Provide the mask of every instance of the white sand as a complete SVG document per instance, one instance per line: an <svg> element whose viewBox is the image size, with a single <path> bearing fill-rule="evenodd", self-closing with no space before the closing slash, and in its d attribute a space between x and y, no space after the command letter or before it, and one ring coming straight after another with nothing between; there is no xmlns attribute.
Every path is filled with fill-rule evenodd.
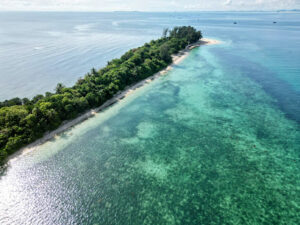
<svg viewBox="0 0 300 225"><path fill-rule="evenodd" d="M53 131L46 133L43 137L28 145L24 147L19 151L9 157L9 160L17 155L23 154L34 149L38 146L54 138L59 134L74 126L91 117L103 110L109 106L119 101L127 96L132 93L137 89L151 82L155 79L163 75L164 75L174 67L174 65L177 65L184 60L192 49L198 47L202 45L207 45L220 44L220 41L216 40L206 39L204 38L199 41L195 43L190 45L185 49L174 55L172 55L173 63L166 68L155 74L127 88L123 92L117 93L114 97L107 101L101 106L97 108L88 111L75 119L69 121L65 121L60 127Z"/></svg>

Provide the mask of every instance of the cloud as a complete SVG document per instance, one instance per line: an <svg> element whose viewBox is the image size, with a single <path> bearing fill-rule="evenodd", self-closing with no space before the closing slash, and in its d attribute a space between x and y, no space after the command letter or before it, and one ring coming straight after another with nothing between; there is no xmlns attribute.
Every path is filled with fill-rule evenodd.
<svg viewBox="0 0 300 225"><path fill-rule="evenodd" d="M151 11L190 11L213 10L270 10L283 9L300 8L300 0L141 0L69 0L0 0L0 10L57 10L62 11L66 10L77 11L111 11L128 10Z"/></svg>
<svg viewBox="0 0 300 225"><path fill-rule="evenodd" d="M227 1L223 3L225 6L230 5L232 4L232 0L225 0Z"/></svg>

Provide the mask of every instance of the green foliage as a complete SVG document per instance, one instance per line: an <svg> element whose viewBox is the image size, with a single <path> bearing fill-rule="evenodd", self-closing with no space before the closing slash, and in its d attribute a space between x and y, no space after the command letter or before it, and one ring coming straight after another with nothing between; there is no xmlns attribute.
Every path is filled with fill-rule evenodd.
<svg viewBox="0 0 300 225"><path fill-rule="evenodd" d="M55 89L55 90L57 94L60 94L64 91L63 90L65 87L62 83L58 83Z"/></svg>
<svg viewBox="0 0 300 225"><path fill-rule="evenodd" d="M3 101L5 102L0 102L0 108L3 107L7 107L17 105L22 105L22 100L19 98L14 98L12 99Z"/></svg>
<svg viewBox="0 0 300 225"><path fill-rule="evenodd" d="M162 60L163 60L168 63L170 63L172 60L170 53L170 49L168 44L166 43L164 43L164 44L160 46L160 54L159 54Z"/></svg>
<svg viewBox="0 0 300 225"><path fill-rule="evenodd" d="M182 27L176 27L172 30L170 32L170 37L173 38L181 39L185 39L187 40L189 44L197 41L202 38L202 34L201 31L197 31L194 27L188 26L184 26Z"/></svg>
<svg viewBox="0 0 300 225"><path fill-rule="evenodd" d="M180 50L185 48L190 43L198 41L202 37L201 32L190 27L175 27L173 30L165 29L163 33L163 37L157 40L153 40L141 47L128 51L119 59L114 59L108 62L107 66L99 70L93 69L82 78L79 79L73 87L66 87L60 83L56 86L55 93L46 92L45 95L37 95L32 100L15 98L0 103L0 163L10 154L21 147L39 138L46 132L55 129L64 121L75 117L87 110L101 105L113 96L118 92L135 83L152 75L165 67L172 62L171 54L176 53Z"/></svg>
<svg viewBox="0 0 300 225"><path fill-rule="evenodd" d="M165 38L167 37L169 30L168 28L164 28L163 30L163 34L162 37Z"/></svg>

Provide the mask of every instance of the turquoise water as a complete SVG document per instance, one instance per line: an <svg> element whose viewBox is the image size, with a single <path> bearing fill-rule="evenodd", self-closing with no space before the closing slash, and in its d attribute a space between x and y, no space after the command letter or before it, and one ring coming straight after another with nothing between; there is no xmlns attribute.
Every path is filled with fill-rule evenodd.
<svg viewBox="0 0 300 225"><path fill-rule="evenodd" d="M299 75L300 43L299 14L246 13L234 14L211 13L202 19L206 33L224 42L220 45L206 46L193 50L188 58L166 75L137 91L101 113L41 146L13 158L0 178L0 224L7 224L280 224L300 224L300 120ZM189 19L200 25L201 19L196 20L196 14L191 14ZM157 17L162 21L170 17L163 14ZM238 20L237 26L232 25L231 20ZM274 25L270 23L275 18L278 23Z"/></svg>

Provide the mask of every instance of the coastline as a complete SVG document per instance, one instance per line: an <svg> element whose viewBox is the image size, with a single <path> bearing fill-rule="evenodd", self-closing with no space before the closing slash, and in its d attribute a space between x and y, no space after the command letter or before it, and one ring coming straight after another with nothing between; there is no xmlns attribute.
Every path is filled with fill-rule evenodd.
<svg viewBox="0 0 300 225"><path fill-rule="evenodd" d="M201 40L186 47L186 49L180 51L176 54L172 55L173 62L168 66L164 69L145 79L133 85L126 88L122 91L118 93L102 105L96 108L89 110L78 117L72 120L65 121L61 126L51 132L45 133L43 137L21 148L17 151L11 155L7 157L7 162L18 156L22 155L32 150L48 141L52 140L54 138L58 135L69 129L86 120L94 116L110 106L121 100L131 94L137 89L140 88L158 78L164 75L168 72L173 69L173 67L177 65L183 61L188 55L191 50L195 48L199 47L203 45L213 45L222 43L220 41L206 38L202 38Z"/></svg>

